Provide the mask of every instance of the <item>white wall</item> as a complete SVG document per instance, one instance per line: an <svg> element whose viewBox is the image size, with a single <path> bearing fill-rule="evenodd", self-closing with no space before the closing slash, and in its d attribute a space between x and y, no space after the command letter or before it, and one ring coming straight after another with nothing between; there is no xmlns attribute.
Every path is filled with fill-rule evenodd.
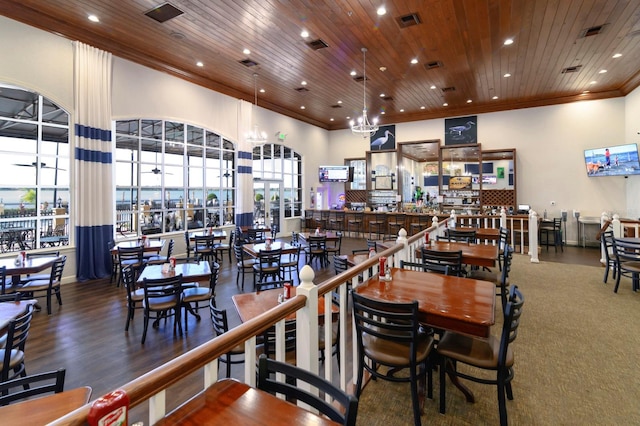
<svg viewBox="0 0 640 426"><path fill-rule="evenodd" d="M545 107L515 110L478 115L478 140L484 149L516 148L517 192L518 203L527 203L541 213L546 209L550 216L559 216L562 209L580 211L582 216L599 216L604 211L618 212L626 217L629 209L639 211L637 196L640 176L589 178L586 173L583 154L583 149L618 144L637 142L640 128L626 129L625 124L638 122L634 118L640 110L640 91L636 90L628 98L588 101ZM403 142L436 139L444 140L444 118L417 122L396 124L396 142ZM329 151L336 151L347 146L345 156L362 156L367 147L367 142L347 131L334 131L330 133ZM570 218L567 224L567 241L576 241L577 227L576 219ZM555 201L555 206L551 206L551 201Z"/></svg>

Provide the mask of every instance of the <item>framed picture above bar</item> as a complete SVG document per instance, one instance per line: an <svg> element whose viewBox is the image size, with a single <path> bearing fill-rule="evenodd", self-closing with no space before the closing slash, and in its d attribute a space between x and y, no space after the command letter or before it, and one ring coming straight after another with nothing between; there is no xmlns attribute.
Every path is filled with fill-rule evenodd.
<svg viewBox="0 0 640 426"><path fill-rule="evenodd" d="M465 117L461 117L448 119L445 119L445 145L473 144L477 143L477 116L469 116Z"/></svg>

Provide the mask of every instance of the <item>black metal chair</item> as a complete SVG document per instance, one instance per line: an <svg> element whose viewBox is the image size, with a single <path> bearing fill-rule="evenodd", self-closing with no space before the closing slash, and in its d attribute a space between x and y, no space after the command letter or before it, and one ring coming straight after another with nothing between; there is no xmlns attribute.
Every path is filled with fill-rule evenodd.
<svg viewBox="0 0 640 426"><path fill-rule="evenodd" d="M209 235L204 236L195 236L194 239L194 248L193 246L194 255L198 261L216 262L217 258L215 248L216 243L214 237Z"/></svg>
<svg viewBox="0 0 640 426"><path fill-rule="evenodd" d="M228 242L219 243L215 244L214 248L216 259L216 261L221 263L223 260L225 250L228 254L229 261L231 264L231 254L235 236L235 231L231 231Z"/></svg>
<svg viewBox="0 0 640 426"><path fill-rule="evenodd" d="M450 275L450 270L448 265L442 265L438 264L426 265L422 263L405 261L406 260L400 260L400 268L405 269L417 271L437 273L445 275Z"/></svg>
<svg viewBox="0 0 640 426"><path fill-rule="evenodd" d="M556 253L557 251L557 247L560 246L563 252L563 246L562 227L561 229L562 222L562 218L553 218L552 222L542 222L539 230L539 234L540 246L545 245L548 251L550 244L554 246ZM552 240L549 240L551 236Z"/></svg>
<svg viewBox="0 0 640 426"><path fill-rule="evenodd" d="M168 263L171 256L172 256L175 245L174 239L170 239L167 246L166 254L164 255L157 254L147 257L146 262L148 264L161 264Z"/></svg>
<svg viewBox="0 0 640 426"><path fill-rule="evenodd" d="M182 302L184 309L184 315L185 331L188 331L188 313L192 313L199 322L201 318L198 313L201 303L205 303L209 304L210 300L215 298L215 290L219 277L220 265L214 261L209 262L211 272L208 286L201 286L197 283L183 283Z"/></svg>
<svg viewBox="0 0 640 426"><path fill-rule="evenodd" d="M640 244L632 242L624 241L614 238L614 242L613 246L617 269L616 274L616 284L614 288L614 292L617 293L619 286L621 277L624 276L628 277L632 279L632 288L634 292L640 289Z"/></svg>
<svg viewBox="0 0 640 426"><path fill-rule="evenodd" d="M425 333L418 320L418 302L404 303L392 303L366 298L353 290L352 294L358 357L356 396L360 396L362 390L363 374L366 369L373 377L396 382L410 382L414 419L414 425L421 425L421 410L418 391L418 378L428 373L428 398L432 397L431 367L429 361L429 355L435 343L432 334ZM409 377L398 377L393 374L396 370L409 368ZM381 365L390 368L386 373L378 369Z"/></svg>
<svg viewBox="0 0 640 426"><path fill-rule="evenodd" d="M358 237L363 231L363 222L364 214L361 212L349 212L345 213L346 221L346 231L350 233L351 236L354 231Z"/></svg>
<svg viewBox="0 0 640 426"><path fill-rule="evenodd" d="M0 295L10 295L17 294L16 291L17 287L13 285L11 278L6 278L6 266L0 266Z"/></svg>
<svg viewBox="0 0 640 426"><path fill-rule="evenodd" d="M134 317L135 310L143 310L144 292L143 288L136 288L136 274L134 269L130 266L126 266L121 272L124 286L127 292L127 318L125 327L125 331L128 331L129 326Z"/></svg>
<svg viewBox="0 0 640 426"><path fill-rule="evenodd" d="M291 253L282 254L281 259L281 274L280 274L282 278L287 278L288 273L288 279L292 281L294 280L294 271L297 275L299 264L301 251L301 247L297 245L295 252Z"/></svg>
<svg viewBox="0 0 640 426"><path fill-rule="evenodd" d="M327 240L325 250L328 258L337 255L338 257L341 253L341 249L342 239L343 235L341 231L336 232L337 239L333 240Z"/></svg>
<svg viewBox="0 0 640 426"><path fill-rule="evenodd" d="M326 236L323 235L319 236L314 235L310 235L308 240L308 244L305 248L306 261L309 266L314 260L318 260L321 268L327 265L328 261L326 247Z"/></svg>
<svg viewBox="0 0 640 426"><path fill-rule="evenodd" d="M242 274L241 281L241 289L244 290L245 274L248 272L254 273L254 269L253 268L256 262L256 259L251 257L246 254L240 241L237 238L236 241L233 245L233 250L235 255L236 261L236 283L239 283L240 274Z"/></svg>
<svg viewBox="0 0 640 426"><path fill-rule="evenodd" d="M387 229L387 213L375 213L372 218L369 222L369 238L371 239L374 232L379 240L380 239L380 235L385 236Z"/></svg>
<svg viewBox="0 0 640 426"><path fill-rule="evenodd" d="M505 308L509 286L509 276L514 249L511 246L507 245L504 250L503 268L499 273L483 270L473 270L469 272L468 277L474 279L492 282L496 285L497 289L496 295L500 296L503 309Z"/></svg>
<svg viewBox="0 0 640 426"><path fill-rule="evenodd" d="M229 330L227 315L227 311L223 309L218 309L215 305L215 298L211 298L209 302L210 314L213 329L216 335L219 336L225 333ZM231 364L244 364L244 342L236 346L229 351L218 358L218 370L221 362L226 364L226 376L231 378Z"/></svg>
<svg viewBox="0 0 640 426"><path fill-rule="evenodd" d="M18 376L23 377L27 376L25 364L25 347L26 341L29 335L30 327L34 309L32 305L28 305L25 313L16 319L10 320L7 329L6 342L4 348L0 350L0 358L3 362L0 366L0 382L5 382L17 378Z"/></svg>
<svg viewBox="0 0 640 426"><path fill-rule="evenodd" d="M489 384L497 386L500 421L501 426L507 426L507 412L505 396L510 400L514 400L511 383L514 373L514 356L510 345L516 339L524 302L524 298L515 284L511 289L508 300L504 309L504 317L501 335L499 340L492 336L487 339L478 338L446 331L439 341L437 347L437 351L440 357L440 413L444 414L446 410L446 374L484 384ZM495 378L489 378L485 375L476 376L458 371L456 363L462 363L481 370L495 371Z"/></svg>
<svg viewBox="0 0 640 426"><path fill-rule="evenodd" d="M141 343L144 344L148 330L149 320L159 321L161 319L165 319L170 316L174 316L174 335L177 327L180 336L182 336L181 316L182 296L182 274L172 277L153 279L144 279L143 283L144 299L143 303L144 311L144 328Z"/></svg>
<svg viewBox="0 0 640 426"><path fill-rule="evenodd" d="M50 392L57 393L63 392L64 388L65 373L66 369L58 369L60 370L31 375L19 378L0 383L0 406L8 405L13 402L20 401L35 396L39 396Z"/></svg>
<svg viewBox="0 0 640 426"><path fill-rule="evenodd" d="M476 237L476 229L467 229L463 230L459 229L449 228L445 230L445 236L447 240L453 242L476 243L477 238Z"/></svg>
<svg viewBox="0 0 640 426"><path fill-rule="evenodd" d="M61 281L67 257L65 256L60 256L53 264L49 277L46 279L33 280L29 281L20 287L20 292L35 298L35 293L45 292L47 308L47 313L51 316L52 306L51 300L54 293L60 306L62 305L61 294Z"/></svg>
<svg viewBox="0 0 640 426"><path fill-rule="evenodd" d="M129 266L133 268L136 274L139 274L144 266L144 261L143 257L144 253L144 249L141 245L136 247L118 247L118 260L120 273L124 267ZM118 278L117 285L119 287L122 280L122 276L121 272Z"/></svg>
<svg viewBox="0 0 640 426"><path fill-rule="evenodd" d="M336 231L343 231L344 229L344 223L345 215L344 211L334 211L336 212L332 212L332 216L330 216L329 221L329 229Z"/></svg>
<svg viewBox="0 0 640 426"><path fill-rule="evenodd" d="M257 281L261 283L269 278L274 281L281 280L281 265L282 249L274 249L272 250L261 250L258 254L258 258L253 266L254 278L254 289L257 285Z"/></svg>
<svg viewBox="0 0 640 426"><path fill-rule="evenodd" d="M46 257L59 257L61 252L57 251L35 252L26 252L26 258L29 259L39 258ZM20 281L24 282L22 283L34 280L46 280L50 277L50 272L44 272L46 273L33 274L27 275Z"/></svg>
<svg viewBox="0 0 640 426"><path fill-rule="evenodd" d="M603 250L605 256L605 270L603 280L604 283L607 283L608 279L609 271L612 270L612 278L616 280L617 269L617 265L613 246L614 244L614 232L609 230L602 232L600 239Z"/></svg>
<svg viewBox="0 0 640 426"><path fill-rule="evenodd" d="M348 394L328 381L321 377L293 365L272 360L263 354L259 357L258 366L257 388L270 393L284 395L290 400L302 401L317 410L322 414L335 422L347 426L355 426L356 422L358 403L357 397ZM304 387L296 385L303 382L319 391L314 393L305 391ZM277 373L282 373L285 379L279 382Z"/></svg>
<svg viewBox="0 0 640 426"><path fill-rule="evenodd" d="M444 266L448 266L449 270L449 275L459 276L462 277L467 275L462 263L462 251L442 251L429 249L425 247L421 247L421 253L422 263L427 270L439 271Z"/></svg>

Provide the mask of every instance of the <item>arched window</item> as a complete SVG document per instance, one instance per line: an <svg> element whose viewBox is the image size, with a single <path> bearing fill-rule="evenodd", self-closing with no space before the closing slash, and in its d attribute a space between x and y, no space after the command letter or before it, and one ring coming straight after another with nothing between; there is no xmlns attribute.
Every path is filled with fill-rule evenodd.
<svg viewBox="0 0 640 426"><path fill-rule="evenodd" d="M170 121L142 119L116 121L116 148L115 164L116 194L116 225L120 236L160 233L189 229L233 224L235 215L234 210L236 170L234 144L216 133L196 126Z"/></svg>
<svg viewBox="0 0 640 426"><path fill-rule="evenodd" d="M68 244L69 240L70 163L69 114L49 99L31 91L12 86L0 85L0 171L0 248L1 252L25 250Z"/></svg>
<svg viewBox="0 0 640 426"><path fill-rule="evenodd" d="M278 144L264 144L253 148L253 160L252 171L254 179L262 179L282 181L283 185L284 201L284 217L294 217L301 216L302 198L302 162L301 155L289 148Z"/></svg>

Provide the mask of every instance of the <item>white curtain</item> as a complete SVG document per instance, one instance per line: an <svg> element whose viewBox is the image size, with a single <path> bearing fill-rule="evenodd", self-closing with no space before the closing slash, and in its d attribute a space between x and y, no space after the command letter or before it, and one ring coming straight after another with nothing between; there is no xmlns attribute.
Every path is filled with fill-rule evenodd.
<svg viewBox="0 0 640 426"><path fill-rule="evenodd" d="M253 146L245 140L245 136L251 128L252 118L252 104L240 99L238 107L238 145L237 186L238 190L236 194L236 213L235 222L237 226L244 226L253 224L253 187L252 158Z"/></svg>
<svg viewBox="0 0 640 426"><path fill-rule="evenodd" d="M74 42L75 153L75 177L74 182L77 261L77 277L80 281L110 276L111 259L107 244L113 239L113 218L112 157L111 110L112 54L78 42Z"/></svg>

